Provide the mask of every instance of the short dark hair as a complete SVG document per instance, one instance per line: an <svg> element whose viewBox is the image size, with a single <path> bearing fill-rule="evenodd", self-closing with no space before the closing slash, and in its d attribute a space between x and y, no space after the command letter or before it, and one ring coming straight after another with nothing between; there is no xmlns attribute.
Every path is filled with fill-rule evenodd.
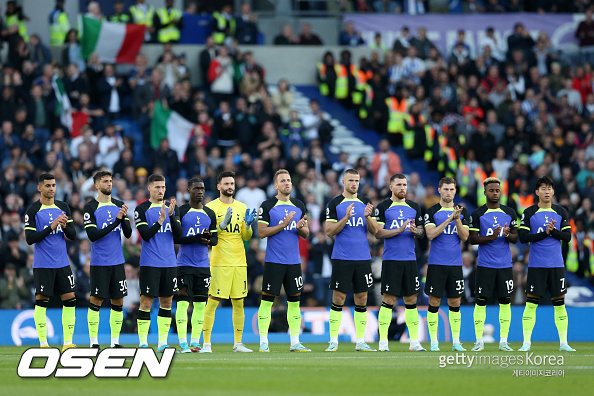
<svg viewBox="0 0 594 396"><path fill-rule="evenodd" d="M554 184L553 180L549 177L547 176L543 176L545 177L540 177L536 182L536 190L537 190L542 186L550 186L554 188Z"/></svg>
<svg viewBox="0 0 594 396"><path fill-rule="evenodd" d="M440 188L445 184L454 184L455 187L456 185L456 180L450 177L443 177L439 182L439 188Z"/></svg>
<svg viewBox="0 0 594 396"><path fill-rule="evenodd" d="M198 184L200 183L204 184L204 182L201 178L197 178L191 178L188 182L188 187L189 187L194 184Z"/></svg>
<svg viewBox="0 0 594 396"><path fill-rule="evenodd" d="M49 173L46 172L39 175L38 180L38 184L42 184L44 181L49 180L55 180L55 176L53 174Z"/></svg>
<svg viewBox="0 0 594 396"><path fill-rule="evenodd" d="M159 174L151 174L148 179L148 183L151 184L158 181L165 181L165 177L163 175Z"/></svg>
<svg viewBox="0 0 594 396"><path fill-rule="evenodd" d="M359 175L359 173L356 169L350 168L348 169L346 169L344 173L346 176L346 174Z"/></svg>
<svg viewBox="0 0 594 396"><path fill-rule="evenodd" d="M281 174L288 174L290 177L290 174L288 170L284 169L280 169L276 171L273 178L273 182L276 183L277 179L277 177Z"/></svg>
<svg viewBox="0 0 594 396"><path fill-rule="evenodd" d="M108 171L104 170L100 171L99 171L94 174L93 179L94 183L96 184L104 177L108 177L106 176L112 177L112 173Z"/></svg>
<svg viewBox="0 0 594 396"><path fill-rule="evenodd" d="M404 174L400 173L395 173L397 174L392 175L390 179L390 184L396 179L402 179L406 180L406 176Z"/></svg>
<svg viewBox="0 0 594 396"><path fill-rule="evenodd" d="M234 171L221 171L217 177L217 184L221 184L220 183L222 179L227 177L231 177L235 178L235 174L236 175Z"/></svg>

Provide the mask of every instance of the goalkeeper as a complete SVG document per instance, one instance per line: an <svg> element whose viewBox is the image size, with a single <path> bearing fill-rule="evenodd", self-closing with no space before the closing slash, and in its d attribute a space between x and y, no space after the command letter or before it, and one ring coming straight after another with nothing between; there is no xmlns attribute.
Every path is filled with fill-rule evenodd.
<svg viewBox="0 0 594 396"><path fill-rule="evenodd" d="M233 315L234 341L233 352L253 352L242 344L242 337L245 318L243 304L244 299L247 295L247 267L245 251L243 240L249 240L252 235L251 226L256 216L256 210L249 211L246 205L234 199L235 187L235 172L225 171L219 174L217 178L217 188L220 192L220 197L206 205L215 212L218 225L218 244L212 248L211 263L211 282L209 290L209 298L205 309L203 333L204 337L204 344L199 353L212 353L211 336L215 315L215 311L221 299L230 298L233 306Z"/></svg>

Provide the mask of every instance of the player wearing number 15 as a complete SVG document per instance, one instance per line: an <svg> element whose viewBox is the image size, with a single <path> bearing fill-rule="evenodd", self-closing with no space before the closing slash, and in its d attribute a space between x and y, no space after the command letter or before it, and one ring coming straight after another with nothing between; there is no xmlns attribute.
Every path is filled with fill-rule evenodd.
<svg viewBox="0 0 594 396"><path fill-rule="evenodd" d="M499 203L501 193L500 180L491 176L483 181L486 204L473 211L471 215L469 242L474 245L478 245L478 254L475 291L476 299L474 314L476 341L473 351L484 351L483 333L486 316L486 309L487 299L494 296L498 297L499 305L500 339L499 350L506 351L512 351L507 342L511 317L510 299L514 289L513 282L512 259L509 243L517 243L518 237L516 214L514 210Z"/></svg>
<svg viewBox="0 0 594 396"><path fill-rule="evenodd" d="M65 239L74 240L76 236L76 231L72 224L73 220L69 206L65 203L54 199L56 188L55 176L48 173L42 173L38 179L38 190L41 194L40 200L32 204L25 213L24 221L26 241L29 245L34 245L34 253L33 268L36 300L34 314L34 319L41 347L47 347L46 311L50 297L54 295L60 295L63 303L62 318L64 341L63 351L75 346L72 342L75 323L75 281L70 266Z"/></svg>
<svg viewBox="0 0 594 396"><path fill-rule="evenodd" d="M284 286L288 302L287 317L291 341L290 352L310 352L299 342L299 334L301 327L300 296L303 284L298 236L305 238L309 235L309 229L307 224L306 207L302 201L290 197L292 186L291 178L288 171L281 169L274 174L274 187L278 192L276 196L263 202L259 210L258 225L258 233L261 238L267 238L266 252L262 285L262 298L258 314L258 324L260 336L260 352L269 352L268 341L268 332L271 320L271 310L275 296L280 295L281 286Z"/></svg>
<svg viewBox="0 0 594 396"><path fill-rule="evenodd" d="M150 324L150 314L151 306L155 297L159 298L160 307L157 320L158 326L158 352L163 352L167 347L167 338L171 323L171 312L172 298L178 288L176 274L176 256L174 246L174 236L179 237L182 233L182 228L178 218L179 210L175 204L175 199L171 200L168 206L164 199L166 190L164 175L152 174L148 179L149 199L136 207L135 214L135 225L142 238L142 246L140 260L139 285L141 294L138 321L139 347L148 347L147 341Z"/></svg>
<svg viewBox="0 0 594 396"><path fill-rule="evenodd" d="M355 309L354 318L356 330L356 351L375 351L364 340L367 318L367 299L368 291L373 285L373 281L371 269L371 258L367 236L367 232L376 235L379 226L373 216L373 208L370 199L358 193L360 178L359 173L353 169L347 169L344 174L343 179L344 190L342 194L334 198L328 203L326 211L326 232L329 237L336 237L331 257L332 263L332 271L330 287L333 291L332 303L329 320L330 340L329 346L326 351L333 352L338 350L338 334L342 317L342 310L347 292L354 291Z"/></svg>
<svg viewBox="0 0 594 396"><path fill-rule="evenodd" d="M453 343L452 351L465 351L459 340L461 324L461 315L460 310L461 296L464 292L464 281L462 271L462 260L461 243L466 241L469 235L468 218L468 212L465 208L458 206L454 207L454 199L456 192L456 183L454 179L445 176L439 183L440 202L428 209L425 215L425 228L427 237L431 242L428 260L428 265L425 292L429 297L429 303L427 321L431 342L431 351L439 351L438 340L438 313L441 299L445 291L448 297L449 317Z"/></svg>
<svg viewBox="0 0 594 396"><path fill-rule="evenodd" d="M112 174L107 171L99 171L93 177L95 186L98 192L98 197L88 202L84 208L84 224L85 230L92 244L91 250L90 275L90 305L87 317L91 347L99 348L98 338L99 316L99 310L105 298L111 297L110 325L111 329L111 347L119 347L119 337L123 320L123 299L127 294L127 286L124 267L125 260L123 255L121 235L122 230L126 238L130 238L132 231L127 212L128 207L121 201L112 198Z"/></svg>
<svg viewBox="0 0 594 396"><path fill-rule="evenodd" d="M554 185L552 179L546 176L538 179L536 183L536 194L539 198L538 204L529 207L522 214L519 236L522 243L530 243L530 249L526 287L527 299L522 321L524 341L520 351L530 351L531 345L531 336L536 320L536 311L540 298L549 290L554 308L555 322L560 337L560 351L576 351L567 344L568 319L564 301L564 297L567 291L565 267L563 259L561 241L569 242L571 238L571 228L566 210L559 205L551 203L554 195Z"/></svg>

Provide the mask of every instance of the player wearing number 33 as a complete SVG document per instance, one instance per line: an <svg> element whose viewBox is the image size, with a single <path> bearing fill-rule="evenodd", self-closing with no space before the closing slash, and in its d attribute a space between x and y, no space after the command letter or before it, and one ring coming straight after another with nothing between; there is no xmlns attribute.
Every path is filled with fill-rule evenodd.
<svg viewBox="0 0 594 396"><path fill-rule="evenodd" d="M258 323L260 338L260 352L269 352L268 341L268 331L271 320L271 310L275 296L279 296L283 285L288 299L287 317L291 341L290 352L310 352L299 342L299 333L301 328L300 295L303 288L303 280L301 268L301 258L299 250L299 236L306 238L309 234L305 205L302 201L290 197L292 189L291 176L287 170L280 169L275 173L273 181L275 188L278 192L276 196L263 202L259 210L258 225L258 233L261 238L268 238L267 242L262 287L262 299L258 314Z"/></svg>
<svg viewBox="0 0 594 396"><path fill-rule="evenodd" d="M123 230L125 238L130 238L132 231L130 221L127 215L128 207L121 201L112 198L112 174L107 171L99 171L93 176L95 187L98 192L97 199L93 199L84 206L84 224L85 230L92 244L90 262L90 304L87 315L90 343L91 348L99 348L98 335L100 306L108 296L111 300L110 322L111 332L111 347L119 347L119 337L123 320L123 300L127 293L127 286L124 267L125 258L123 254L121 234Z"/></svg>
<svg viewBox="0 0 594 396"><path fill-rule="evenodd" d="M142 238L142 246L140 260L139 285L141 294L138 321L139 347L148 347L147 341L150 324L150 311L154 298L158 296L160 306L157 319L158 329L158 352L162 353L167 347L167 338L171 323L171 314L172 298L178 288L176 274L176 256L174 246L174 237L181 237L182 229L178 216L179 212L174 198L168 205L164 199L166 188L164 175L154 174L148 177L149 199L136 207L135 214L135 225Z"/></svg>
<svg viewBox="0 0 594 396"><path fill-rule="evenodd" d="M467 240L469 235L468 220L468 210L460 206L455 206L453 201L456 193L456 181L449 177L445 177L440 180L439 185L440 202L428 209L425 215L425 228L427 237L431 242L429 253L425 292L429 297L429 304L427 316L427 321L431 342L431 351L439 351L438 340L438 313L442 295L446 292L448 298L449 312L449 320L452 334L453 346L452 351L465 351L459 340L461 321L460 305L461 296L464 292L464 281L462 271L462 261L461 244Z"/></svg>
<svg viewBox="0 0 594 396"><path fill-rule="evenodd" d="M75 280L71 270L66 245L66 238L73 241L76 237L76 231L72 224L73 220L69 206L65 203L54 199L56 191L56 184L55 177L48 173L42 173L38 179L38 190L41 195L40 199L29 207L25 213L24 222L25 235L27 244L34 245L33 273L34 277L36 303L35 301L34 320L41 347L49 347L47 342L46 311L50 297L54 295L60 295L63 305L62 318L64 341L63 351L75 346L72 342L75 323Z"/></svg>
<svg viewBox="0 0 594 396"><path fill-rule="evenodd" d="M473 351L480 351L484 350L483 334L487 300L492 297L497 297L499 302L500 341L499 350L504 351L512 351L507 342L511 318L511 308L510 304L511 296L514 290L511 252L508 243L516 243L518 239L517 218L514 210L499 203L501 195L500 180L491 176L483 181L486 204L473 211L471 215L469 243L478 246L478 253L475 290L476 300L474 315L476 341Z"/></svg>
<svg viewBox="0 0 594 396"><path fill-rule="evenodd" d="M371 269L371 258L367 236L367 232L373 235L377 233L378 225L373 216L373 206L368 198L358 193L360 178L359 173L354 169L346 169L342 180L344 189L342 194L334 198L328 203L326 211L326 232L329 237L336 237L331 257L332 263L332 271L330 287L333 291L332 303L329 320L330 340L329 346L326 351L333 352L338 350L338 334L342 317L342 310L347 292L354 291L355 309L354 318L356 330L356 351L377 351L368 346L364 340L367 318L367 299L368 291L373 285L373 281Z"/></svg>

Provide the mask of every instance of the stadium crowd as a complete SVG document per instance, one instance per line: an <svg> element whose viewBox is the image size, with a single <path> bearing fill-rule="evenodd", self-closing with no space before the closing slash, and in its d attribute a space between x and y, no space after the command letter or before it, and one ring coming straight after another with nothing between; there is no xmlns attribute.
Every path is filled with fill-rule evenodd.
<svg viewBox="0 0 594 396"><path fill-rule="evenodd" d="M361 174L361 191L376 205L390 195L387 179L402 169L398 155L389 147L403 145L411 158L424 158L429 168L457 178L458 191L469 208L482 204L482 180L494 174L505 182L505 202L519 212L534 203L534 181L545 174L555 179L557 199L575 221L573 242L568 251L568 267L581 276L591 276L589 258L594 259L594 208L594 178L592 66L588 63L574 64L542 34L534 41L519 22L505 50L490 33L477 54L470 53L461 31L454 47L442 55L424 35L423 28L412 38L405 26L391 48L379 48L368 58L353 60L347 48L339 54L328 53L318 66L321 94L332 96L360 116L364 125L383 136L374 158L361 157L353 161L345 152L334 162L328 161L326 149L333 131L327 116L315 100L306 114L291 109L294 96L289 79L268 86L265 65L235 43L228 47L211 36L200 56L200 70L190 70L174 45L166 44L157 63L151 65L141 52L129 74L117 74L113 65L101 63L95 55L83 61L75 29L68 31L62 59L55 59L40 38L33 33L27 43L17 30L4 30L3 39L10 46L0 72L1 93L0 106L0 154L2 175L0 183L0 249L3 258L0 268L0 308L33 307L32 248L25 243L22 217L27 206L38 199L37 175L46 170L56 175L57 198L70 204L78 239L67 244L77 286L76 295L79 306L89 305L90 244L83 227L83 205L96 194L91 175L104 168L114 172L114 194L132 210L147 198L147 177L153 172L167 176L167 197L175 197L180 205L188 200L187 180L197 175L206 182L207 201L216 197L216 174L229 169L238 173L236 198L252 209L275 193L270 179L280 167L290 170L295 196L306 203L312 237L301 241L305 287L302 300L305 306L330 305L331 241L324 232L323 213L328 200L342 192L341 179L344 170L353 167ZM183 163L164 138L156 149L150 146L152 112L158 102L196 124ZM255 237L246 245L249 285L248 306L259 306L265 244ZM124 244L129 292L123 306L132 318L139 300L138 283L139 237L136 231ZM426 209L439 201L436 185L424 184L418 172L408 174L408 197ZM55 111L56 102L52 77L56 73L62 76L65 90L73 107L73 129L63 126ZM512 302L522 304L527 261L526 247L519 244L512 248L516 290ZM472 304L476 252L468 245L463 252L464 274L468 287L463 303ZM382 247L380 241L370 237L375 282L379 282ZM130 120L142 131L143 149L139 152L133 136L119 126L119 120ZM426 270L427 239L418 242L418 265L424 277ZM198 87L190 85L189 73L200 73L205 84ZM370 296L369 305L381 302L378 287Z"/></svg>

